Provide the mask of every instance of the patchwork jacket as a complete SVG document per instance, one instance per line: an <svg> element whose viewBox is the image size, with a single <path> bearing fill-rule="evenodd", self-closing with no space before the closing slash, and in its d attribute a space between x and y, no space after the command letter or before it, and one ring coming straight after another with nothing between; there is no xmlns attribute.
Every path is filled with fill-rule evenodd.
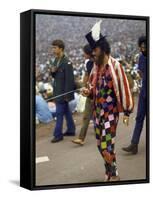
<svg viewBox="0 0 153 200"><path fill-rule="evenodd" d="M110 56L109 57L108 63L110 72L113 82L113 86L115 94L116 94L118 111L121 112L123 112L128 115L132 112L134 107L134 103L132 95L130 89L128 80L124 71L121 65L117 60ZM89 84L88 84L90 92L91 92L92 96L95 96L96 86L98 71L98 67L95 63L94 66L90 74L89 80Z"/></svg>

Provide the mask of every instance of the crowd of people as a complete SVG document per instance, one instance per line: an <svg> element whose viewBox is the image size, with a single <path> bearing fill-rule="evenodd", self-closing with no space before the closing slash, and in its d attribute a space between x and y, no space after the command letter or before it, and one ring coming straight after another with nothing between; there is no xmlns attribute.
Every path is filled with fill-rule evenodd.
<svg viewBox="0 0 153 200"><path fill-rule="evenodd" d="M73 64L74 71L76 76L82 77L84 73L84 65L82 49L86 42L84 37L84 33L88 31L92 26L95 22L99 20L99 18L80 17L58 16L53 16L51 17L47 15L38 15L36 22L36 69L40 74L39 80L46 82L50 82L51 77L49 76L49 72L48 68L50 61L53 61L53 55L51 49L50 51L50 46L51 42L55 39L60 38L66 43L65 51L67 55ZM144 35L146 30L144 21L131 20L115 19L101 19L103 20L102 24L103 34L107 36L108 41L110 42L111 48L111 52L112 56L121 60L126 61L129 65L133 67L133 63L135 58L135 55L138 54L137 39L140 35Z"/></svg>

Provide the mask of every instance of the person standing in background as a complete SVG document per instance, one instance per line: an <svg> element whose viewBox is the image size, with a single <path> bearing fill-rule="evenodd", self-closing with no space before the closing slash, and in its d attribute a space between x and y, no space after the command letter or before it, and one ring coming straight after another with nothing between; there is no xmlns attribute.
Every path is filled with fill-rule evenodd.
<svg viewBox="0 0 153 200"><path fill-rule="evenodd" d="M139 142L143 127L144 121L146 114L146 104L147 102L146 95L147 97L146 93L147 89L146 84L146 79L147 57L146 41L146 37L145 36L141 36L138 41L138 45L141 53L139 59L138 67L139 73L142 78L142 87L140 91L138 103L137 113L135 127L133 133L132 140L131 138L131 143L129 146L125 147L122 148L123 151L133 154L137 154L138 152L138 146Z"/></svg>
<svg viewBox="0 0 153 200"><path fill-rule="evenodd" d="M56 96L60 95L67 92L74 90L75 86L74 79L73 68L72 64L66 56L65 57L64 50L65 46L63 41L61 40L55 40L52 42L53 54L55 55L55 59L51 68L51 74L54 79L53 88L53 95ZM63 136L74 136L75 134L75 126L74 121L72 117L72 114L69 107L69 101L73 100L74 98L74 93L70 93L66 95L56 98L55 97L56 109L56 118L57 118L55 127L54 132L54 136L52 140L50 141L53 143L59 142L59 141L63 140ZM65 116L67 128L66 132L63 135L63 122L64 116Z"/></svg>
<svg viewBox="0 0 153 200"><path fill-rule="evenodd" d="M88 97L86 98L85 109L83 115L82 128L81 128L79 136L76 139L72 140L73 143L83 145L84 143L85 138L87 133L88 128L92 115L92 100ZM88 80L92 69L93 67L93 63L94 63L93 61L92 50L90 46L90 45L86 44L88 45L85 45L83 49L84 53L85 63L85 73L83 81L83 84L86 88Z"/></svg>

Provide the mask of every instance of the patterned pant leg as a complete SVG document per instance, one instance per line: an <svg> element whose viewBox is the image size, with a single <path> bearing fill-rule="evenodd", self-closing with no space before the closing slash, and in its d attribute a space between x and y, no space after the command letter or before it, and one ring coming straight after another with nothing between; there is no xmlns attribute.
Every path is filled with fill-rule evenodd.
<svg viewBox="0 0 153 200"><path fill-rule="evenodd" d="M115 141L116 131L118 120L118 114L108 114L108 116L103 118L101 123L101 127L99 129L101 133L99 134L100 136L99 140L100 140L97 145L100 152L104 160L105 164L106 174L109 176L117 176L118 174L118 173L116 165L115 145Z"/></svg>
<svg viewBox="0 0 153 200"><path fill-rule="evenodd" d="M96 109L100 109L99 110L101 109L97 107L94 111L93 114L93 120L94 124L95 136L97 140L97 147L100 142L101 130L101 129L99 117L100 116L99 113L96 112Z"/></svg>
<svg viewBox="0 0 153 200"><path fill-rule="evenodd" d="M100 153L102 156L102 152L101 143L102 134L104 131L103 130L103 126L99 124L98 123L94 123L95 134L97 142L97 146ZM105 175L108 177L110 177L110 167L105 161L105 167L106 171L105 169ZM97 122L97 120L95 121Z"/></svg>
<svg viewBox="0 0 153 200"><path fill-rule="evenodd" d="M95 128L95 135L96 137L98 150L101 152L101 144L100 146L101 142L101 131L102 133L100 125L96 125Z"/></svg>

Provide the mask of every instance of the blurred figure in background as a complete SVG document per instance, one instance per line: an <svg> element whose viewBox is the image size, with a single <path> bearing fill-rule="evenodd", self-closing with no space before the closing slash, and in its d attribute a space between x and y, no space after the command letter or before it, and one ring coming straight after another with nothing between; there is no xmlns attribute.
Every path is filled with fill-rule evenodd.
<svg viewBox="0 0 153 200"><path fill-rule="evenodd" d="M92 100L88 97L86 98L85 109L83 115L82 127L79 135L78 138L77 138L71 141L74 143L82 145L84 144L84 142L87 132L88 128L92 115ZM83 49L84 53L85 63L85 73L83 81L83 85L86 87L87 87L87 83L89 78L89 76L93 67L93 61L92 50L90 46L90 45L86 44L88 45L85 45Z"/></svg>
<svg viewBox="0 0 153 200"><path fill-rule="evenodd" d="M44 100L42 96L37 94L35 97L36 105L36 117L40 122L44 123L48 123L52 121L53 119L53 115L51 111L48 106L47 102Z"/></svg>
<svg viewBox="0 0 153 200"><path fill-rule="evenodd" d="M131 144L127 147L123 147L122 149L127 152L134 154L137 154L138 152L138 146L142 130L144 121L146 114L146 104L147 102L146 95L147 97L146 92L147 89L146 84L146 79L147 57L146 41L146 37L145 36L141 36L138 41L138 45L141 53L139 58L139 62L138 67L140 75L142 78L142 87L139 96L137 112L135 128L134 127L133 135L131 140Z"/></svg>

